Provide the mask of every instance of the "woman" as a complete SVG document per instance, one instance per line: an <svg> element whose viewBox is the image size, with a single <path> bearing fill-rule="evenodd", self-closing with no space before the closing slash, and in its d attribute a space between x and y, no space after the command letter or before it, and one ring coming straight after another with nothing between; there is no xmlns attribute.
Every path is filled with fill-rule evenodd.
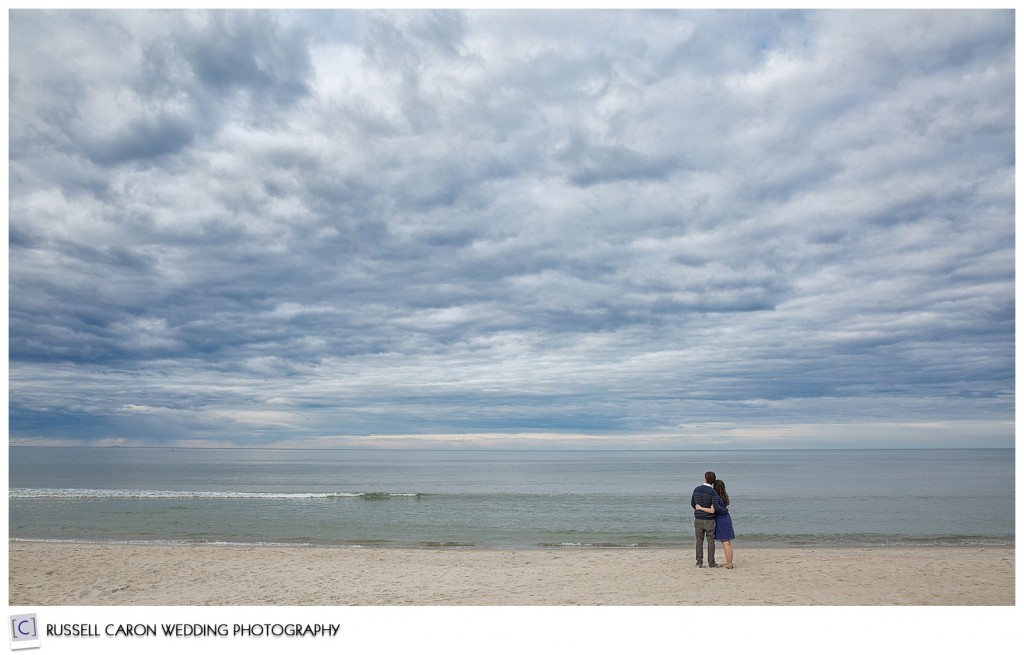
<svg viewBox="0 0 1024 655"><path fill-rule="evenodd" d="M716 517L716 523L715 538L722 543L726 556L726 569L733 569L733 547L732 542L735 538L735 535L731 516L728 512L729 501L729 497L723 481L719 478L712 486L722 499L727 509L726 513L719 513ZM714 506L705 508L697 504L696 509L710 513L715 513Z"/></svg>

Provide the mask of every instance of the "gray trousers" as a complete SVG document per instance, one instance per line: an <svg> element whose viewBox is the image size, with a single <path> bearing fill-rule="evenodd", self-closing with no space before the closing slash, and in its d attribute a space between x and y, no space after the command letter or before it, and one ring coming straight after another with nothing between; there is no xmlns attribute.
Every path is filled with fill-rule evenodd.
<svg viewBox="0 0 1024 655"><path fill-rule="evenodd" d="M713 519L695 519L694 521L696 544L696 561L699 563L703 562L703 543L706 536L708 544L707 546L708 563L711 564L715 563L715 543L716 521Z"/></svg>

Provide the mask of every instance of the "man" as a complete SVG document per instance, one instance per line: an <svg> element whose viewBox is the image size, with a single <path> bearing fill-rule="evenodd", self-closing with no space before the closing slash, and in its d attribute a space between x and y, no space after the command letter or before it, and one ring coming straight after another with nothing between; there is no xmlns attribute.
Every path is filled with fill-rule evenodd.
<svg viewBox="0 0 1024 655"><path fill-rule="evenodd" d="M694 510L694 520L696 543L696 566L703 568L703 541L707 539L708 568L717 568L718 566L715 560L715 539L716 523L714 514L695 509L698 504L704 507L712 507L718 512L727 512L725 505L718 493L714 490L713 485L717 478L714 472L705 472L705 483L695 488L691 497L691 506Z"/></svg>

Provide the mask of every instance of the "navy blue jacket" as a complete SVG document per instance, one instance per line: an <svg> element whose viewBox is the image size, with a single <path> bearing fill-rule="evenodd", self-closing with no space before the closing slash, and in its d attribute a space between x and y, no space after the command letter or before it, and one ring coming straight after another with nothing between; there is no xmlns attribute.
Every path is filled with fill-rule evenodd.
<svg viewBox="0 0 1024 655"><path fill-rule="evenodd" d="M719 494L710 486L702 484L694 489L691 499L691 507L694 508L694 519L715 519L717 514L727 514L728 510ZM714 507L716 514L706 512L695 509L698 504L704 507Z"/></svg>

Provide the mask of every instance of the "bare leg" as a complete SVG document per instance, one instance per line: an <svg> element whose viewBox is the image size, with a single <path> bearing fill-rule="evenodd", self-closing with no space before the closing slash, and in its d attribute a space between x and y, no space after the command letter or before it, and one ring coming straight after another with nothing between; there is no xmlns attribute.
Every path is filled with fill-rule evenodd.
<svg viewBox="0 0 1024 655"><path fill-rule="evenodd" d="M732 540L722 542L724 551L726 556L726 568L733 569L733 549Z"/></svg>

